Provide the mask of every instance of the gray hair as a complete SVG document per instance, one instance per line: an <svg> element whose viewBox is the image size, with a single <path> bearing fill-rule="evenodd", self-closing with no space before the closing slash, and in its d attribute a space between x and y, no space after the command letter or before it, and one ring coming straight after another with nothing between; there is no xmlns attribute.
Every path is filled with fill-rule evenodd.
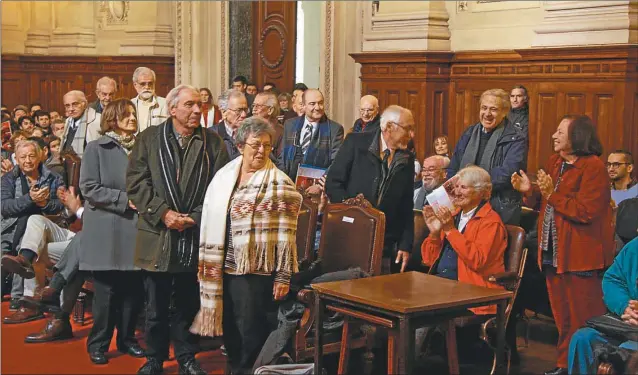
<svg viewBox="0 0 638 375"><path fill-rule="evenodd" d="M231 98L245 98L245 95L240 91L232 89L228 89L220 94L218 97L218 101L217 104L220 109L220 110L225 111L228 109L228 104Z"/></svg>
<svg viewBox="0 0 638 375"><path fill-rule="evenodd" d="M235 138L235 142L237 145L241 145L245 144L250 135L259 136L263 134L268 134L272 142L275 134L273 129L267 121L261 118L253 116L243 120L240 125L236 133Z"/></svg>
<svg viewBox="0 0 638 375"><path fill-rule="evenodd" d="M388 122L398 123L400 122L400 118L403 113L406 109L400 106L396 105L391 105L384 110L381 116L380 121L380 126L381 130L386 130Z"/></svg>
<svg viewBox="0 0 638 375"><path fill-rule="evenodd" d="M63 98L71 95L76 96L78 97L80 101L87 102L86 96L85 96L84 92L83 92L79 90L74 90L67 92L63 97Z"/></svg>
<svg viewBox="0 0 638 375"><path fill-rule="evenodd" d="M105 76L101 78L96 82L96 89L98 89L102 86L113 85L115 89L116 92L117 90L117 83L113 78L106 76Z"/></svg>
<svg viewBox="0 0 638 375"><path fill-rule="evenodd" d="M16 156L17 156L19 150L23 148L29 147L33 147L36 154L36 157L40 160L42 159L42 155L43 151L39 144L36 141L28 139L24 139L26 140L21 140L16 144L14 152L15 152Z"/></svg>
<svg viewBox="0 0 638 375"><path fill-rule="evenodd" d="M474 165L470 165L460 170L457 174L459 177L459 179L469 186L472 186L475 190L480 191L484 193L486 199L489 199L492 190L492 186L490 174L484 169L480 167Z"/></svg>
<svg viewBox="0 0 638 375"><path fill-rule="evenodd" d="M485 96L490 96L495 97L500 99L501 105L501 109L505 109L505 110L509 111L511 107L509 96L511 96L505 90L501 89L491 89L484 91L481 95L479 104L482 103Z"/></svg>
<svg viewBox="0 0 638 375"><path fill-rule="evenodd" d="M199 90L193 86L189 85L182 84L174 88L170 91L166 97L166 101L169 109L171 109L177 106L182 91L186 90L190 90L197 93L199 96Z"/></svg>
<svg viewBox="0 0 638 375"><path fill-rule="evenodd" d="M155 72L151 69L147 67L139 67L134 71L132 79L134 83L137 83L138 81L139 76L144 73L149 73L152 75L154 83L156 80L156 76Z"/></svg>
<svg viewBox="0 0 638 375"><path fill-rule="evenodd" d="M270 91L266 91L257 94L256 97L265 96L267 100L266 101L266 105L273 108L273 112L272 117L275 118L279 115L281 110L280 107L278 97L274 92Z"/></svg>
<svg viewBox="0 0 638 375"><path fill-rule="evenodd" d="M423 164L424 164L429 160L434 160L438 166L442 169L446 169L449 165L451 160L447 157L439 155L433 155L428 157L423 160Z"/></svg>

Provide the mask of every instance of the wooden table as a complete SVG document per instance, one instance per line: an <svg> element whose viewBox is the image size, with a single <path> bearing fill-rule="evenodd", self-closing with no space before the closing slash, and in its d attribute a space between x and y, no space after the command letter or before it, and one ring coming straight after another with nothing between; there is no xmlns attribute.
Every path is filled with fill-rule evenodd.
<svg viewBox="0 0 638 375"><path fill-rule="evenodd" d="M314 284L311 286L316 292L315 347L315 374L321 374L323 350L322 345L324 308L328 308L381 327L388 329L389 339L388 355L394 354L394 358L388 358L388 373L411 374L413 370L415 334L417 328L449 320L464 314L467 308L497 304L497 344L496 359L498 364L502 365L503 361L505 333L504 320L505 308L513 293L499 289L493 289L466 284L418 272L405 273L388 275L352 280Z"/></svg>

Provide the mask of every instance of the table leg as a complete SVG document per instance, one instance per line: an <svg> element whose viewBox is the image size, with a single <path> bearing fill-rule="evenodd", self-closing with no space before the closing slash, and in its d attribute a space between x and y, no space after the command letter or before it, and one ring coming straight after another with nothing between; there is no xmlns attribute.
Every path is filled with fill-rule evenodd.
<svg viewBox="0 0 638 375"><path fill-rule="evenodd" d="M392 329L388 331L388 335L387 362L388 360L387 374L399 374L399 369L397 348L398 336L396 330Z"/></svg>
<svg viewBox="0 0 638 375"><path fill-rule="evenodd" d="M503 373L505 368L503 362L504 358L505 340L505 312L507 304L507 300L504 300L498 303L497 312L496 322L497 326L497 347L495 355L496 366L495 373Z"/></svg>
<svg viewBox="0 0 638 375"><path fill-rule="evenodd" d="M399 366L398 373L403 374L412 374L413 370L414 356L415 349L414 348L414 339L415 341L414 331L409 318L401 318L399 322L398 359Z"/></svg>
<svg viewBox="0 0 638 375"><path fill-rule="evenodd" d="M322 343L323 331L323 318L325 303L322 299L318 292L317 292L315 303L316 310L315 311L315 323L314 321L315 329L315 342L314 365L314 374L321 375L322 373L323 341Z"/></svg>

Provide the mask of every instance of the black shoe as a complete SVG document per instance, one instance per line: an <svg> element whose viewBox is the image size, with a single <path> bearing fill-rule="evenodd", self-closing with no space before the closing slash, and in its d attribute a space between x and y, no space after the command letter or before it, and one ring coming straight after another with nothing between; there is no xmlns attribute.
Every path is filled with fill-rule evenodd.
<svg viewBox="0 0 638 375"><path fill-rule="evenodd" d="M145 364L138 370L137 374L148 375L155 375L162 374L163 372L163 362L153 358L147 358L147 360Z"/></svg>
<svg viewBox="0 0 638 375"><path fill-rule="evenodd" d="M21 307L21 303L20 298L11 298L9 306L9 311L16 311Z"/></svg>
<svg viewBox="0 0 638 375"><path fill-rule="evenodd" d="M189 359L189 360L179 363L179 374L184 375L205 375L208 373L202 369L198 362L193 358Z"/></svg>
<svg viewBox="0 0 638 375"><path fill-rule="evenodd" d="M90 359L94 364L99 365L107 364L108 363L108 359L106 357L104 352L96 351L97 352L93 352L89 353Z"/></svg>
<svg viewBox="0 0 638 375"><path fill-rule="evenodd" d="M555 369L545 372L544 375L566 375L568 374L568 370L566 368L556 367Z"/></svg>
<svg viewBox="0 0 638 375"><path fill-rule="evenodd" d="M145 357L145 352L144 350L139 344L135 343L136 344L131 344L127 346L124 346L118 347L118 351L133 357L140 358Z"/></svg>

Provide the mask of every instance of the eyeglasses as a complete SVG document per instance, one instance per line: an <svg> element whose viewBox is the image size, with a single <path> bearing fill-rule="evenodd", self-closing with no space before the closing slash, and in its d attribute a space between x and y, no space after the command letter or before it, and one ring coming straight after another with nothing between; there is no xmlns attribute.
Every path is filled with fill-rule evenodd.
<svg viewBox="0 0 638 375"><path fill-rule="evenodd" d="M252 108L254 109L263 107L268 108L272 108L272 106L270 106L262 104L257 103L253 103Z"/></svg>
<svg viewBox="0 0 638 375"><path fill-rule="evenodd" d="M394 122L389 122L396 125L402 129L407 132L414 132L415 128L414 125L406 126L404 126L398 123Z"/></svg>
<svg viewBox="0 0 638 375"><path fill-rule="evenodd" d="M259 151L263 146L263 150L266 151L272 151L273 149L273 148L271 144L256 143L250 144L252 143L246 143L246 145L257 151Z"/></svg>
<svg viewBox="0 0 638 375"><path fill-rule="evenodd" d="M228 108L229 111L232 111L237 114L240 115L243 113L246 114L248 114L249 109L245 107L243 108L235 108L237 109Z"/></svg>
<svg viewBox="0 0 638 375"><path fill-rule="evenodd" d="M64 104L65 109L66 108L78 108L80 107L82 103L80 102L72 102L74 103L70 103Z"/></svg>
<svg viewBox="0 0 638 375"><path fill-rule="evenodd" d="M607 169L614 168L618 168L622 165L627 165L631 163L625 163L627 162L622 163L616 162L607 162L606 165Z"/></svg>
<svg viewBox="0 0 638 375"><path fill-rule="evenodd" d="M359 112L360 111L362 113L372 113L376 110L374 108L370 109L366 108L360 108Z"/></svg>
<svg viewBox="0 0 638 375"><path fill-rule="evenodd" d="M422 173L436 173L442 170L442 168L430 168L426 169L422 169Z"/></svg>
<svg viewBox="0 0 638 375"><path fill-rule="evenodd" d="M150 88L154 87L155 82L151 81L146 81L148 82L134 82L138 85L142 87L146 87Z"/></svg>

